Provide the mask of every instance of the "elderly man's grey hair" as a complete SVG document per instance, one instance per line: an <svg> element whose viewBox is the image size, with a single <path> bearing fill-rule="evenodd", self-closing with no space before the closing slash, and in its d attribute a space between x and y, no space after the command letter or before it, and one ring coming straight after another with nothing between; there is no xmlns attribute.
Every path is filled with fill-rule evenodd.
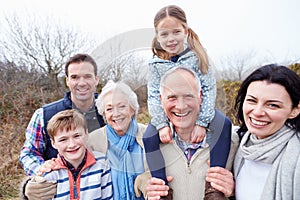
<svg viewBox="0 0 300 200"><path fill-rule="evenodd" d="M167 77L172 74L180 70L183 70L188 72L193 75L195 83L197 87L197 91L199 96L201 91L202 90L200 80L196 73L190 69L183 66L179 66L174 68L173 68L167 71L162 77L160 83L160 93L163 97L164 88L164 84ZM184 78L186 77L181 77Z"/></svg>
<svg viewBox="0 0 300 200"><path fill-rule="evenodd" d="M115 82L111 80L109 80L106 85L102 88L102 91L96 100L96 104L99 114L102 115L104 114L104 98L108 93L113 92L122 92L127 97L126 101L127 100L130 106L135 112L134 118L135 117L136 117L138 113L139 107L137 96L135 92L126 84L123 82Z"/></svg>

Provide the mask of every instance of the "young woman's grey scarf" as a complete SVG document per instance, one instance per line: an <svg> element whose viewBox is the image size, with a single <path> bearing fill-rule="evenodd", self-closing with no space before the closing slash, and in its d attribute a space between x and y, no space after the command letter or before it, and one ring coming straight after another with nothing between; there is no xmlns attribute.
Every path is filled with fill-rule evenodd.
<svg viewBox="0 0 300 200"><path fill-rule="evenodd" d="M299 132L297 136L296 131L284 126L278 131L278 132L264 139L259 139L254 135L248 132L243 137L235 158L234 165L234 173L236 178L244 162L244 159L263 162L264 163L272 164L272 168L269 174L264 188L262 193L261 200L293 200L300 199L300 143Z"/></svg>

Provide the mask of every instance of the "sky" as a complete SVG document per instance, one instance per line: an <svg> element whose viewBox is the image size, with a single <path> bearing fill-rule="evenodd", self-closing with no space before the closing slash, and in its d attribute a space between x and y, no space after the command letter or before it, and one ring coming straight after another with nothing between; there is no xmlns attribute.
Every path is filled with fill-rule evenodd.
<svg viewBox="0 0 300 200"><path fill-rule="evenodd" d="M107 1L91 0L78 1L74 0L11 0L9 1L1 0L0 17L14 12L21 13L25 12L56 16L67 23L74 25L98 38L100 44L117 35L134 30L153 28L153 19L157 11L166 5L173 4L180 6L186 13L189 27L193 29L198 35L202 44L206 49L209 56L213 61L217 62L222 59L235 56L241 57L255 54L256 59L260 59L266 62L288 63L293 62L300 62L300 0L200 0L196 1L186 0L151 0L146 1L142 0L111 0Z"/></svg>

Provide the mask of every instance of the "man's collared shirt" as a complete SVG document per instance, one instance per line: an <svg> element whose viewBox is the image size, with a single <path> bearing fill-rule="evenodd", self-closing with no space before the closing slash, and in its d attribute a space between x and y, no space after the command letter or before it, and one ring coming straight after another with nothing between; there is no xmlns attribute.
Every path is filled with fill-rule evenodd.
<svg viewBox="0 0 300 200"><path fill-rule="evenodd" d="M198 143L187 143L180 138L176 132L174 132L173 135L174 135L174 139L179 147L181 148L185 155L188 160L189 161L190 161L195 152L200 148L204 148L206 143L206 138L202 141Z"/></svg>

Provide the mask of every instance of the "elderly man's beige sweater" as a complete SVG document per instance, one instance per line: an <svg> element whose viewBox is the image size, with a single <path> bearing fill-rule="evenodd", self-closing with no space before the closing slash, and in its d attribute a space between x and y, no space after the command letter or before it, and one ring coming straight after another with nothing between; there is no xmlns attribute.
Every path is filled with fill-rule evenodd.
<svg viewBox="0 0 300 200"><path fill-rule="evenodd" d="M206 173L209 167L207 161L209 158L209 148L207 144L204 148L199 148L192 157L190 162L188 161L182 150L178 146L174 140L172 144L161 144L161 150L165 159L166 173L169 176L173 176L174 178L172 182L168 184L173 190L173 200L196 200L203 199L204 195L205 187L205 181Z"/></svg>

